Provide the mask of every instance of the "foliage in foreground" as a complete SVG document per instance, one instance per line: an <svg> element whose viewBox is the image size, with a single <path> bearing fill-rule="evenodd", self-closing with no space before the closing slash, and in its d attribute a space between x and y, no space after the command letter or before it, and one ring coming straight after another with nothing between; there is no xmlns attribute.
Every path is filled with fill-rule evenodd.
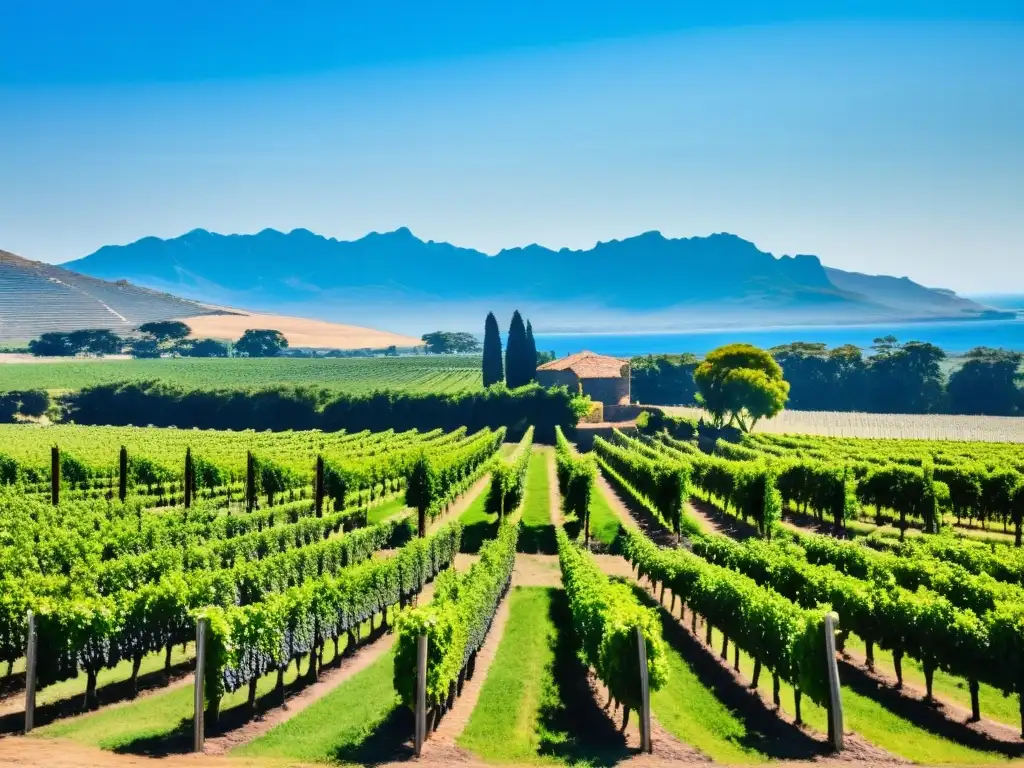
<svg viewBox="0 0 1024 768"><path fill-rule="evenodd" d="M637 630L641 631L646 647L648 680L651 691L657 691L666 684L668 672L665 643L662 636L660 620L655 610L642 605L628 586L610 581L591 556L571 541L561 528L556 531L563 583L569 603L575 629L580 638L585 659L608 688L613 698L627 708L639 711L641 700L639 654Z"/></svg>
<svg viewBox="0 0 1024 768"><path fill-rule="evenodd" d="M471 657L483 645L498 607L510 584L519 532L519 524L508 522L500 527L497 538L484 545L480 552L480 559L465 572L448 571L438 578L433 600L427 605L402 611L395 623L397 633L394 678L395 687L405 705L415 707L418 637L427 635L427 703L429 707L438 706L454 694L455 686Z"/></svg>

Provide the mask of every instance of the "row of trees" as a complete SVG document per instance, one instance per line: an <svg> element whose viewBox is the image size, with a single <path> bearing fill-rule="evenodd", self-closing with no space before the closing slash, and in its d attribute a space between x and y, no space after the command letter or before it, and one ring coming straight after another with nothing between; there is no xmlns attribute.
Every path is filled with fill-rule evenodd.
<svg viewBox="0 0 1024 768"><path fill-rule="evenodd" d="M192 330L184 322L171 320L146 323L138 327L139 337L125 338L108 329L84 329L68 332L49 332L28 343L30 353L37 356L72 357L80 355L101 356L127 352L136 358L158 358L165 355L212 358L233 356L252 357L266 357L277 356L288 347L288 341L279 330L247 329L240 339L231 345L214 339L196 339L188 338Z"/></svg>
<svg viewBox="0 0 1024 768"><path fill-rule="evenodd" d="M485 322L485 329L482 366L484 387L488 387L503 381L511 389L524 386L536 380L536 373L539 359L531 322L525 322L517 309L513 315L508 332L506 348L503 355L501 338L498 324L493 312L489 313Z"/></svg>
<svg viewBox="0 0 1024 768"><path fill-rule="evenodd" d="M992 415L1024 415L1024 375L1021 371L1024 353L980 347L965 354L962 365L947 376L948 356L942 349L924 341L901 343L892 336L876 339L869 355L851 344L830 349L823 343L797 342L769 349L790 385L788 407L797 410L848 411L887 413L946 413ZM697 401L698 390L695 374L701 361L692 354L636 357L632 362L632 397L643 404L660 405L690 404Z"/></svg>

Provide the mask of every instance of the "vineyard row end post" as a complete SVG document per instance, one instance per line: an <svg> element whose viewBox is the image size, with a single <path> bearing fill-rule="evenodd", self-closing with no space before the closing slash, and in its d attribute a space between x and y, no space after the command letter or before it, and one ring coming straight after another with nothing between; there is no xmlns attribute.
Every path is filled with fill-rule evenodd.
<svg viewBox="0 0 1024 768"><path fill-rule="evenodd" d="M127 495L128 465L128 454L125 446L121 446L119 456L119 491L118 493L119 501L123 503L126 499Z"/></svg>
<svg viewBox="0 0 1024 768"><path fill-rule="evenodd" d="M33 610L28 610L27 615L26 664L25 734L33 731L36 699L38 642L37 623L37 618Z"/></svg>
<svg viewBox="0 0 1024 768"><path fill-rule="evenodd" d="M638 625L636 629L638 645L641 697L640 726L641 748L643 752L649 753L653 751L651 736L651 722L650 699L646 644L642 629Z"/></svg>
<svg viewBox="0 0 1024 768"><path fill-rule="evenodd" d="M55 445L51 447L51 502L53 506L59 505L61 476L60 467L60 450L59 446Z"/></svg>
<svg viewBox="0 0 1024 768"><path fill-rule="evenodd" d="M835 614L829 612L825 614L824 623L826 666L829 685L828 729L830 746L837 752L843 751L844 745L843 709L836 654L835 633Z"/></svg>
<svg viewBox="0 0 1024 768"><path fill-rule="evenodd" d="M194 736L193 751L197 753L203 752L205 732L204 726L205 712L205 674L206 634L207 619L201 618L197 621L196 634L196 658L194 696Z"/></svg>
<svg viewBox="0 0 1024 768"><path fill-rule="evenodd" d="M415 712L415 755L420 758L426 736L426 688L427 666L427 635L420 635L417 640L417 666Z"/></svg>

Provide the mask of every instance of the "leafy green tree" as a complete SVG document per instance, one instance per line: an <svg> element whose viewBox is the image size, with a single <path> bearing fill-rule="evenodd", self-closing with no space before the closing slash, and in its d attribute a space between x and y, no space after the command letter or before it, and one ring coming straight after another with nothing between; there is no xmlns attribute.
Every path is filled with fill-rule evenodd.
<svg viewBox="0 0 1024 768"><path fill-rule="evenodd" d="M656 405L689 405L695 402L696 390L694 379L694 372L699 362L696 356L689 354L681 355L651 355L633 358L631 362L631 388L633 399L643 404Z"/></svg>
<svg viewBox="0 0 1024 768"><path fill-rule="evenodd" d="M272 357L280 355L281 351L288 347L288 341L280 331L267 329L247 329L234 346L236 354L246 357Z"/></svg>
<svg viewBox="0 0 1024 768"><path fill-rule="evenodd" d="M392 357L397 357L398 355L397 345L392 345L387 347L384 353L385 356Z"/></svg>
<svg viewBox="0 0 1024 768"><path fill-rule="evenodd" d="M100 356L107 354L119 354L125 346L124 340L114 332L108 329L82 329L69 332L51 332L42 334L40 338L29 342L29 351L35 356L73 356L79 354L90 354Z"/></svg>
<svg viewBox="0 0 1024 768"><path fill-rule="evenodd" d="M734 425L745 431L752 429L760 419L772 417L782 410L788 398L789 384L784 380L781 367L768 352L748 344L733 344L721 347L711 352L696 369L694 377L701 403L711 416L715 426Z"/></svg>
<svg viewBox="0 0 1024 768"><path fill-rule="evenodd" d="M1024 379L1021 366L1024 361L1024 354L1008 350L977 347L966 354L964 364L950 376L947 389L949 411L960 414L980 414L1013 416L1024 410L1024 394L1019 386Z"/></svg>
<svg viewBox="0 0 1024 768"><path fill-rule="evenodd" d="M191 330L188 325L181 321L173 320L168 320L164 321L156 321L146 323L138 327L138 331L151 337L158 343L164 343L186 338L190 334Z"/></svg>
<svg viewBox="0 0 1024 768"><path fill-rule="evenodd" d="M74 356L78 351L71 344L69 334L60 332L48 332L41 334L40 338L29 341L28 348L32 355L53 357Z"/></svg>
<svg viewBox="0 0 1024 768"><path fill-rule="evenodd" d="M134 340L131 345L130 352L133 358L142 359L159 358L161 353L158 341L154 338L146 338L145 337Z"/></svg>
<svg viewBox="0 0 1024 768"><path fill-rule="evenodd" d="M211 358L223 358L229 356L229 348L226 343L213 339L184 339L175 344L174 351L184 357Z"/></svg>
<svg viewBox="0 0 1024 768"><path fill-rule="evenodd" d="M465 354L480 352L480 343L472 334L464 332L454 332L436 331L420 337L425 344L427 353L434 354Z"/></svg>
<svg viewBox="0 0 1024 768"><path fill-rule="evenodd" d="M526 333L526 328L520 313L517 309L513 315L508 334L505 361L505 374L507 386L512 389L528 384L535 373L535 362L531 362L531 353Z"/></svg>
<svg viewBox="0 0 1024 768"><path fill-rule="evenodd" d="M536 359L538 367L547 363L555 360L556 356L553 350L549 351L538 351Z"/></svg>
<svg viewBox="0 0 1024 768"><path fill-rule="evenodd" d="M485 321L485 327L482 368L483 374L483 383L485 387L502 382L504 378L504 367L502 346L499 327L493 312L489 312Z"/></svg>
<svg viewBox="0 0 1024 768"><path fill-rule="evenodd" d="M893 336L876 339L875 353L868 361L867 387L870 411L884 413L926 413L940 410L944 394L943 377L940 364L947 356L942 350L931 343L911 341L901 345Z"/></svg>
<svg viewBox="0 0 1024 768"><path fill-rule="evenodd" d="M527 321L526 332L526 337L528 352L528 356L524 362L530 374L530 381L536 380L537 358L538 354L531 321Z"/></svg>

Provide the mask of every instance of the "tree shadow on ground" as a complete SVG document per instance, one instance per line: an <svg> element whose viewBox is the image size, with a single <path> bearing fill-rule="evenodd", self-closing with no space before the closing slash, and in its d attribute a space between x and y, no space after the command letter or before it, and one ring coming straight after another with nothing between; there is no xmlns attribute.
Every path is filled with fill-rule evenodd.
<svg viewBox="0 0 1024 768"><path fill-rule="evenodd" d="M532 526L522 525L518 542L518 551L527 554L543 554L552 555L557 553L557 545L554 526L550 524L541 526Z"/></svg>
<svg viewBox="0 0 1024 768"><path fill-rule="evenodd" d="M406 760L413 756L414 716L408 707L397 704L389 714L358 743L341 746L333 751L332 756L334 762L345 765L354 764L370 766Z"/></svg>
<svg viewBox="0 0 1024 768"><path fill-rule="evenodd" d="M497 516L492 520L477 521L463 526L460 549L460 553L473 554L478 553L485 542L496 537L498 528Z"/></svg>

